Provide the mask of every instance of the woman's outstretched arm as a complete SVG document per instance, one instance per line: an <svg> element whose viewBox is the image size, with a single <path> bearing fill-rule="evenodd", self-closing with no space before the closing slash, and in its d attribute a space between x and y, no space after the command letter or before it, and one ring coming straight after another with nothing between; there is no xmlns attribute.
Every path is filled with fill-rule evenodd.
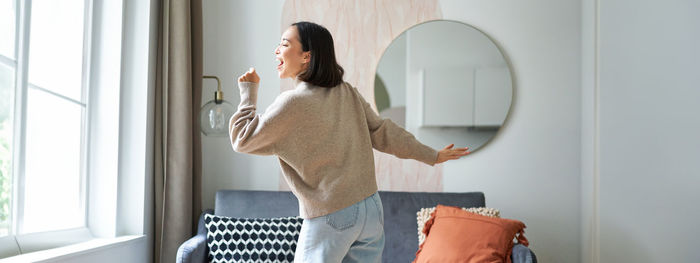
<svg viewBox="0 0 700 263"><path fill-rule="evenodd" d="M448 160L457 159L462 156L469 154L468 148L454 148L453 144L437 151L423 144L419 141L410 133L390 120L381 118L355 89L356 95L360 97L363 104L365 115L370 133L371 140L374 148L380 151L391 154L404 159L414 159L425 163L431 165L444 162Z"/></svg>
<svg viewBox="0 0 700 263"><path fill-rule="evenodd" d="M457 159L470 153L468 147L460 148L454 148L454 144L449 145L439 151L437 151L419 141L409 132L397 125L389 119L382 119L362 97L359 92L355 89L356 94L361 98L364 105L365 116L367 119L367 123L372 141L372 147L380 151L405 159L414 159L430 165L433 165L451 160Z"/></svg>

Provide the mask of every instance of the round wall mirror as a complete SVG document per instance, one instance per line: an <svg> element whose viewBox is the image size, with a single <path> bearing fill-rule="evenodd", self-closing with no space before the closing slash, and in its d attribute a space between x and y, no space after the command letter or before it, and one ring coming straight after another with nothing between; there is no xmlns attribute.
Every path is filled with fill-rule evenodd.
<svg viewBox="0 0 700 263"><path fill-rule="evenodd" d="M505 121L510 110L513 94L511 71L501 51L489 37L475 28L460 22L443 20L427 22L411 27L394 40L385 51L379 62L375 78L375 102L381 116L390 119L413 134L422 142L436 149L440 149L453 142L459 147L468 146L472 152L482 147L496 135Z"/></svg>

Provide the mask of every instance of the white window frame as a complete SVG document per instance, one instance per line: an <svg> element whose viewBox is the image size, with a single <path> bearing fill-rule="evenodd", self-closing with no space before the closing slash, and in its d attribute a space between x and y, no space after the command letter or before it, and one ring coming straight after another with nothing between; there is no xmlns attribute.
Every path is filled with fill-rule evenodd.
<svg viewBox="0 0 700 263"><path fill-rule="evenodd" d="M86 128L83 172L85 176L82 190L85 200L85 226L80 228L37 233L16 235L16 229L8 236L0 237L0 259L16 255L13 259L21 261L32 261L37 255L45 252L27 253L34 251L57 247L92 239L79 245L106 239L124 243L124 235L132 236L128 242L143 242L144 236L152 236L154 232L152 221L154 217L153 172L154 105L155 73L160 3L156 0L116 0L104 1L84 0L90 11L84 26L84 47L91 56L83 56L83 88L90 89L83 92L88 114L83 119L89 123ZM28 45L22 46L19 31L27 40L27 31L19 26L28 25L30 18L25 5L31 5L31 0L16 0L23 6L17 5L15 48L15 59L22 53L26 58ZM18 123L26 109L26 87L15 94L14 122ZM15 124L13 142L23 142L23 133L25 127ZM24 161L13 157L13 181L17 178L19 162ZM26 85L26 64L22 75L16 73L15 81ZM151 250L145 249L144 262L152 261L153 255ZM59 252L51 254L72 253L76 258L81 252ZM13 182L13 195L17 192L18 182ZM17 147L13 144L13 156L18 156ZM13 210L17 208L17 200L13 197ZM148 238L146 244L152 243L152 238Z"/></svg>
<svg viewBox="0 0 700 263"><path fill-rule="evenodd" d="M92 0L84 0L84 21L81 92L81 101L76 100L29 83L28 78L28 65L30 40L32 0L16 0L15 44L15 51L13 65L15 72L15 97L13 121L12 197L10 227L10 232L8 236L0 238L0 244L8 244L15 243L17 250L25 253L52 248L85 241L93 238L90 230L87 226L87 183L88 179L87 170L88 143L90 137L89 130L89 88L92 17ZM83 214L81 227L33 233L23 233L24 210L19 208L24 206L26 131L27 94L29 89L35 89L69 101L82 106L81 132L85 135L81 137L80 198L80 206ZM0 255L13 253L4 251L0 250ZM8 58L2 56L2 62L8 62Z"/></svg>

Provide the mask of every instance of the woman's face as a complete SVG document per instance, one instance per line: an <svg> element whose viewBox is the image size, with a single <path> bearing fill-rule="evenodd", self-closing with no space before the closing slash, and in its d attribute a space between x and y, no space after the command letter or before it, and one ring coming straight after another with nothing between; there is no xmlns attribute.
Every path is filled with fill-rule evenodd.
<svg viewBox="0 0 700 263"><path fill-rule="evenodd" d="M275 50L275 54L278 61L277 70L280 78L294 78L306 68L310 59L310 51L304 52L297 31L296 26L290 26L283 34L281 38L281 42Z"/></svg>

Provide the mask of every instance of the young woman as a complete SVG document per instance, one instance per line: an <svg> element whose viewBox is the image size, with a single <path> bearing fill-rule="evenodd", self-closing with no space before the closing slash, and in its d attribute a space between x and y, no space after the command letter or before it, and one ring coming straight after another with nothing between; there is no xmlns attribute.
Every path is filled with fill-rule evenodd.
<svg viewBox="0 0 700 263"><path fill-rule="evenodd" d="M422 144L409 133L389 120L380 118L354 87L343 81L344 70L336 62L332 37L328 30L321 26L310 22L299 22L291 25L282 35L281 42L275 51L278 61L277 70L280 78L294 78L296 89L281 93L262 115L256 113L257 91L260 79L253 68L238 78L241 100L238 110L230 120L230 137L235 151L244 153L278 156L285 179L299 202L299 213L304 219L295 255L295 262L381 262L381 256L384 245L383 210L377 187L372 148L403 158L410 158L432 165L461 157L468 154L468 148L454 148L450 145L439 151Z"/></svg>

